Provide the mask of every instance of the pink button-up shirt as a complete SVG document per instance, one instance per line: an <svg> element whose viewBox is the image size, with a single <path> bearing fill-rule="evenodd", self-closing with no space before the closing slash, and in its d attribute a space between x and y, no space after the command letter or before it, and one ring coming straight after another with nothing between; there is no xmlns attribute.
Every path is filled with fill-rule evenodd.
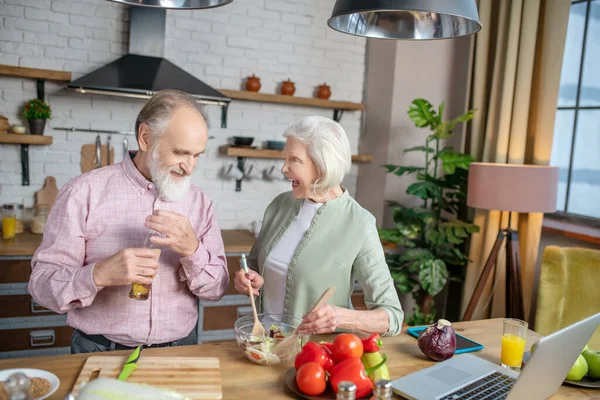
<svg viewBox="0 0 600 400"><path fill-rule="evenodd" d="M190 190L181 201L167 202L159 199L157 190L138 170L130 157L125 157L124 162L92 171L73 179L62 188L50 213L44 232L43 241L33 257L29 291L36 302L58 313L68 313L67 324L88 334L102 334L112 341L128 346L169 342L186 337L196 326L198 315L198 299L217 300L222 297L229 283L229 278L221 233L215 219L212 203L200 189L192 185ZM189 257L184 257L166 248L162 248L157 276L153 281L150 298L144 302L128 298L130 286L95 287L92 274L95 263L104 259L125 248L142 247L147 230L144 225L146 217L158 209L173 211L188 218L200 241L198 249Z"/></svg>

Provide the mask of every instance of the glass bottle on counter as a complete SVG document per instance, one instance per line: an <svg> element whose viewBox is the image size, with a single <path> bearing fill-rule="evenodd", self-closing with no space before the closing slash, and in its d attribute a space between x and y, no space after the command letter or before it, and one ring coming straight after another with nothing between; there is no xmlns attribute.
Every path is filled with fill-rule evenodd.
<svg viewBox="0 0 600 400"><path fill-rule="evenodd" d="M16 223L15 232L16 234L20 234L24 232L24 208L22 204L18 204L15 211L16 217Z"/></svg>
<svg viewBox="0 0 600 400"><path fill-rule="evenodd" d="M2 238L6 240L14 238L16 233L16 204L4 204L2 208L2 216L1 214L2 222Z"/></svg>
<svg viewBox="0 0 600 400"><path fill-rule="evenodd" d="M151 287L151 285L146 285L139 283L134 282L131 286L129 297L136 300L146 300L149 298ZM156 236L161 237L160 233L152 230L149 230L146 235L143 247L151 249L157 252L160 258L161 249L150 241L150 237Z"/></svg>
<svg viewBox="0 0 600 400"><path fill-rule="evenodd" d="M385 379L379 379L375 381L375 386L373 395L370 400L388 400L392 399L392 386L390 381Z"/></svg>
<svg viewBox="0 0 600 400"><path fill-rule="evenodd" d="M46 204L40 204L35 207L34 211L34 215L32 219L31 232L35 234L43 234L44 228L47 221L48 215L51 208Z"/></svg>
<svg viewBox="0 0 600 400"><path fill-rule="evenodd" d="M338 386L338 390L336 398L338 400L356 400L356 393L357 387L353 382L345 381L341 381Z"/></svg>
<svg viewBox="0 0 600 400"><path fill-rule="evenodd" d="M17 372L12 374L8 377L4 383L4 389L7 395L9 400L30 400L33 398L29 392L30 387L31 383L30 379L24 374L20 372Z"/></svg>

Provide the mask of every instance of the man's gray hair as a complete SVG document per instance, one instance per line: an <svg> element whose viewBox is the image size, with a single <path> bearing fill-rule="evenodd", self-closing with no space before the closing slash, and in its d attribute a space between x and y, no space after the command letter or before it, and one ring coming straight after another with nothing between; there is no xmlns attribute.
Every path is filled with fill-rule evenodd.
<svg viewBox="0 0 600 400"><path fill-rule="evenodd" d="M306 145L308 153L317 166L319 171L319 179L314 189L326 189L334 187L342 183L345 174L349 172L351 168L351 150L349 141L346 133L340 124L328 118L317 116L309 116L288 127L284 133L284 137L288 138L292 137Z"/></svg>
<svg viewBox="0 0 600 400"><path fill-rule="evenodd" d="M136 140L138 140L139 132L139 128L141 124L146 124L150 129L154 137L157 138L163 134L165 126L173 112L177 107L186 106L193 108L200 113L208 126L208 118L203 107L193 95L177 90L166 89L168 90L162 90L154 94L141 110L136 118L135 129Z"/></svg>

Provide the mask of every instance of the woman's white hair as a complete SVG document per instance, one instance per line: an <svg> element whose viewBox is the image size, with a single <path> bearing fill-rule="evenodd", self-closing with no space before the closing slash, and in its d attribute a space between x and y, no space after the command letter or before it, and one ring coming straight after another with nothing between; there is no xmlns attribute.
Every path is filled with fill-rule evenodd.
<svg viewBox="0 0 600 400"><path fill-rule="evenodd" d="M342 183L345 174L349 172L351 167L351 150L349 141L346 133L340 124L328 118L317 116L310 116L304 118L288 127L285 131L283 136L286 138L293 138L304 144L307 148L308 154L318 167L319 175L319 179L314 188L320 190L332 188Z"/></svg>

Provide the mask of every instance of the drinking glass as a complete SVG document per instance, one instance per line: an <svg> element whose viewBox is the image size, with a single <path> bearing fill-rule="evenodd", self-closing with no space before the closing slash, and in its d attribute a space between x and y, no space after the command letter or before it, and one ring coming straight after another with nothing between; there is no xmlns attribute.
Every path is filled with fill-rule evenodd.
<svg viewBox="0 0 600 400"><path fill-rule="evenodd" d="M506 318L503 322L503 333L501 345L501 363L503 367L508 368L514 371L520 371L526 342L526 334L528 327L528 323L518 319Z"/></svg>

